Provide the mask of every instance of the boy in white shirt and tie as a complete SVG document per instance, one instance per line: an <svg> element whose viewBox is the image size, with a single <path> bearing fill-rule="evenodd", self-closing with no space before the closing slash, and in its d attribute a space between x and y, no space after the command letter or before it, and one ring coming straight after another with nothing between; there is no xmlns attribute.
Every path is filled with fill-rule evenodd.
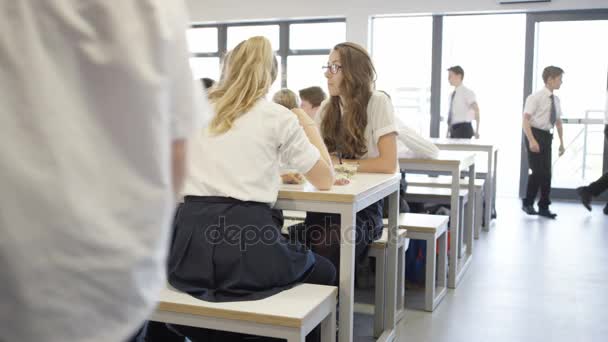
<svg viewBox="0 0 608 342"><path fill-rule="evenodd" d="M526 196L523 200L522 210L529 215L540 215L548 218L555 219L557 215L549 210L550 200L552 158L551 153L553 134L553 128L556 127L560 141L559 153L560 157L565 151L563 143L562 113L559 99L553 92L561 87L564 70L555 66L549 66L544 69L542 76L546 86L527 97L525 104L523 122L523 128L525 135L525 142L528 155L529 168L533 171L528 178L527 191ZM535 210L533 206L536 196L540 189L540 198L538 202L539 212Z"/></svg>
<svg viewBox="0 0 608 342"><path fill-rule="evenodd" d="M448 80L450 85L454 86L454 91L450 94L450 99L448 115L448 137L453 138L462 138L469 139L474 136L477 140L479 137L480 113L475 94L473 91L463 85L464 71L461 66L453 66L448 69ZM472 122L474 119L477 127L473 130Z"/></svg>

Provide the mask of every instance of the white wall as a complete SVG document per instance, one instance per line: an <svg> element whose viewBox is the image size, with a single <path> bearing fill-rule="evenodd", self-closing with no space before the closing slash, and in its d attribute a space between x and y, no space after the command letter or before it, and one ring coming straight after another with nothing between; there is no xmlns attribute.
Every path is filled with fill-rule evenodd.
<svg viewBox="0 0 608 342"><path fill-rule="evenodd" d="M221 22L274 19L292 19L326 17L346 17L347 23L347 39L368 46L368 40L369 20L371 16L397 14L408 14L421 13L425 14L462 13L528 11L545 11L579 9L585 9L608 8L608 0L553 0L549 3L518 4L504 5L498 4L498 0L295 0L185 0L189 8L192 21L199 22Z"/></svg>

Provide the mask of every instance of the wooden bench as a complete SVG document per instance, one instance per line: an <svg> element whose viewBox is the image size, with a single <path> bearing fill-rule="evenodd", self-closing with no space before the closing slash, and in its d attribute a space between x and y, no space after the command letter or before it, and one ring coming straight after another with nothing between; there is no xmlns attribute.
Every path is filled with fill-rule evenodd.
<svg viewBox="0 0 608 342"><path fill-rule="evenodd" d="M380 238L372 242L367 256L374 258L376 271L375 278L375 304L373 309L374 321L374 337L378 338L383 333L384 319L385 295L386 286L385 282L386 276L388 230L385 228ZM398 269L397 280L398 282L397 295L398 300L397 305L397 316L402 315L404 310L405 294L404 288L405 280L404 274L405 268L405 253L407 249L408 243L406 236L406 232L403 228L398 231ZM306 212L286 210L283 211L284 223L282 233L288 235L287 228L292 225L303 222L306 216ZM388 219L385 219L385 227L388 223Z"/></svg>
<svg viewBox="0 0 608 342"><path fill-rule="evenodd" d="M425 291L425 301L424 310L432 312L445 296L447 292L447 225L449 220L449 216L408 213L403 213L399 215L399 227L406 230L406 236L410 239L422 240L426 241Z"/></svg>
<svg viewBox="0 0 608 342"><path fill-rule="evenodd" d="M386 277L386 270L388 238L388 229L384 228L380 238L372 242L367 256L375 258L375 290L374 313L374 337L377 338L382 334L384 318L384 309L386 302L385 294L386 286L385 281ZM404 313L405 293L405 254L408 246L407 233L405 229L399 229L397 237L398 239L397 246L398 250L397 254L398 258L397 267L397 303L396 308L397 312L396 317L400 316ZM384 219L384 225L388 226L388 219Z"/></svg>
<svg viewBox="0 0 608 342"><path fill-rule="evenodd" d="M430 187L451 188L452 184L451 180L451 176L447 176L431 177L427 175L419 174L407 174L406 179L408 185L419 187ZM474 215L473 219L474 229L474 238L478 239L481 231L483 218L482 219L483 211L483 198L485 183L485 179L475 179L475 190ZM469 187L468 178L460 178L460 187ZM486 224L483 230L488 231L487 224Z"/></svg>
<svg viewBox="0 0 608 342"><path fill-rule="evenodd" d="M304 342L306 336L312 329L321 324L321 337L322 342L336 341L336 312L337 288L333 286L327 286L308 284L299 284L294 287L262 300L218 303L199 300L187 294L171 289L166 289L161 292L158 307L149 320L174 324L203 328L285 339L289 342Z"/></svg>
<svg viewBox="0 0 608 342"><path fill-rule="evenodd" d="M306 212L304 211L284 210L283 211L283 215L285 219L289 219L294 220L304 221L306 217Z"/></svg>
<svg viewBox="0 0 608 342"><path fill-rule="evenodd" d="M459 198L460 207L456 209L460 211L459 217L460 219L457 226L459 228L457 246L453 246L450 248L456 248L460 259L465 253L467 248L472 251L472 246L464 246L464 241L469 241L469 236L472 240L473 232L473 226L471 212L465 208L468 204L468 189L460 189L459 194ZM451 188L407 186L406 200L416 202L449 205L451 204Z"/></svg>

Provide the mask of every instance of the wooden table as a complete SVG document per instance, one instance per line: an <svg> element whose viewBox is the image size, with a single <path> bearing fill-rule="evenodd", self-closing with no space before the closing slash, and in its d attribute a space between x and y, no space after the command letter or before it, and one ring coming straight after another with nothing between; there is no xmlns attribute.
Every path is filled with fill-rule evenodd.
<svg viewBox="0 0 608 342"><path fill-rule="evenodd" d="M448 287L455 288L470 265L472 259L473 245L473 234L466 234L467 251L462 255L463 259L459 261L460 247L460 219L459 215L460 201L459 197L460 189L460 172L467 169L469 173L468 196L468 204L474 203L475 185L475 154L470 152L441 151L437 159L405 158L399 158L399 162L400 168L406 171L414 171L434 173L435 172L446 172L450 174L452 178L450 207L451 205L450 216L450 262L448 270ZM468 205L468 216L472 217L472 205Z"/></svg>
<svg viewBox="0 0 608 342"><path fill-rule="evenodd" d="M350 184L343 186L334 186L330 191L320 191L307 183L303 185L281 185L275 208L289 210L322 212L339 214L341 219L340 271L339 278L339 342L353 342L354 283L355 267L355 242L356 234L355 225L357 212L382 199L389 196L389 230L386 290L386 297L384 331L378 341L391 341L395 339L397 284L397 239L398 221L399 185L400 178L398 174L373 174L359 173L354 176Z"/></svg>
<svg viewBox="0 0 608 342"><path fill-rule="evenodd" d="M489 141L474 139L462 139L440 138L432 138L431 141L441 150L464 151L483 152L487 153L487 171L485 177L486 194L490 194L486 198L486 205L484 211L483 229L488 232L491 221L493 212L495 213L496 194L498 147Z"/></svg>

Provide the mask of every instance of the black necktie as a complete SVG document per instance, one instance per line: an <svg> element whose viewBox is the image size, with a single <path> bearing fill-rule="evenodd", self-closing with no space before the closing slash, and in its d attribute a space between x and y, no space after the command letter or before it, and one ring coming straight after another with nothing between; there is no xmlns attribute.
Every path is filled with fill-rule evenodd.
<svg viewBox="0 0 608 342"><path fill-rule="evenodd" d="M550 94L551 101L550 118L550 122L552 126L555 125L557 117L554 94L553 96L553 93L551 96Z"/></svg>
<svg viewBox="0 0 608 342"><path fill-rule="evenodd" d="M452 126L451 125L453 118L453 102L455 95L455 90L454 90L451 95L450 100L448 116L448 126Z"/></svg>

